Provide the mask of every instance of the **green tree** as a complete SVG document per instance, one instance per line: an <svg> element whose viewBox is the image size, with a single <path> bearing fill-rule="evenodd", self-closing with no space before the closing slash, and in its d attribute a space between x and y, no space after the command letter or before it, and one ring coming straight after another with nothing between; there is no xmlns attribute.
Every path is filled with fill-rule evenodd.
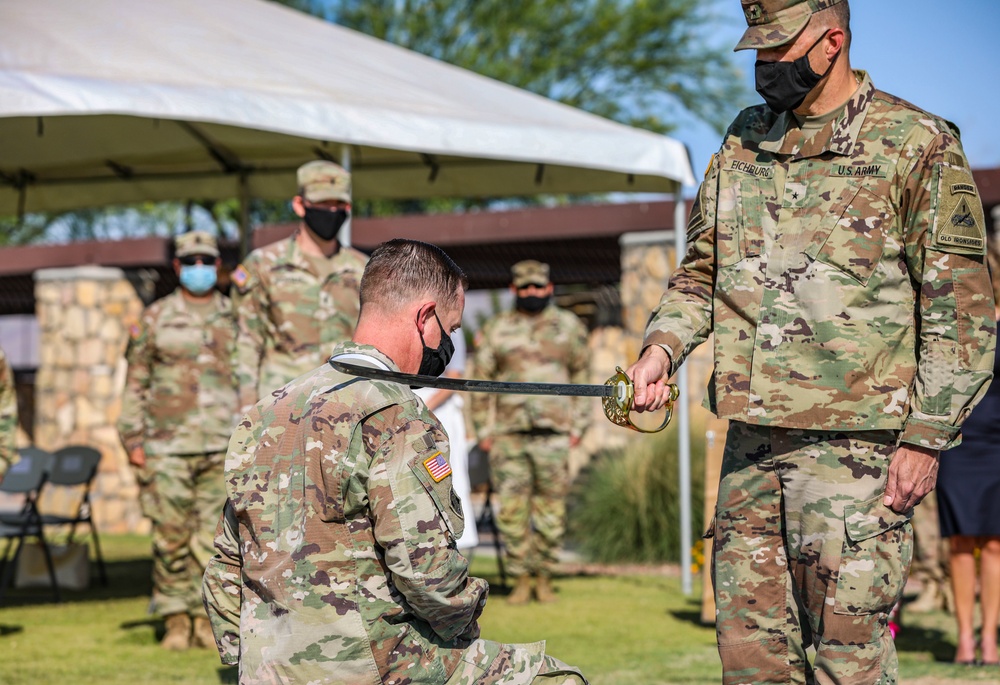
<svg viewBox="0 0 1000 685"><path fill-rule="evenodd" d="M713 0L409 0L275 0L322 16L348 27L570 105L627 124L662 133L674 131L686 112L722 132L746 93L728 45L712 44L713 27L724 20L715 13Z"/></svg>

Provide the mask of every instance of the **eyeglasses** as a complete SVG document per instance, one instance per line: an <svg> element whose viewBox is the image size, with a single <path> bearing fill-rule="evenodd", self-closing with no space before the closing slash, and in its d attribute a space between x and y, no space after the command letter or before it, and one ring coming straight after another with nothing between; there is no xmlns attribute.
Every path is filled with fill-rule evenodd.
<svg viewBox="0 0 1000 685"><path fill-rule="evenodd" d="M215 257L204 255L191 255L178 258L180 263L185 266L192 266L197 264L210 265L215 265Z"/></svg>

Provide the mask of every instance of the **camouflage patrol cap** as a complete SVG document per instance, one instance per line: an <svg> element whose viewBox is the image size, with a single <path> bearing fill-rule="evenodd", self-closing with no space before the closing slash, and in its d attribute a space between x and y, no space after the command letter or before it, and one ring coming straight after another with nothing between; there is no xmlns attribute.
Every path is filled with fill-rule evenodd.
<svg viewBox="0 0 1000 685"><path fill-rule="evenodd" d="M741 0L743 10L748 26L734 50L763 49L779 47L793 41L805 28L813 14L837 4L843 0Z"/></svg>
<svg viewBox="0 0 1000 685"><path fill-rule="evenodd" d="M206 255L218 258L220 255L216 238L212 235L204 231L191 231L178 235L175 239L175 256L178 258L196 255Z"/></svg>
<svg viewBox="0 0 1000 685"><path fill-rule="evenodd" d="M512 278L512 282L515 287L519 288L531 285L545 286L549 284L549 265L535 260L523 260L513 265L511 269Z"/></svg>
<svg viewBox="0 0 1000 685"><path fill-rule="evenodd" d="M302 165L297 172L298 187L304 199L310 202L321 202L331 200L340 200L347 203L351 202L351 174L338 164L324 160L317 160Z"/></svg>

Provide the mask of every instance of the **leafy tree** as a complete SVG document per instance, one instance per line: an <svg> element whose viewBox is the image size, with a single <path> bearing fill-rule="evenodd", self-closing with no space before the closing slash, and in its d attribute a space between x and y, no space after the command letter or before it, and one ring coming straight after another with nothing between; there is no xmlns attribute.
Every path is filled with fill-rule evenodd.
<svg viewBox="0 0 1000 685"><path fill-rule="evenodd" d="M322 16L348 27L622 123L666 134L675 129L684 111L722 132L746 93L728 45L712 45L712 27L725 20L714 14L716 2L701 0L435 0L275 0Z"/></svg>

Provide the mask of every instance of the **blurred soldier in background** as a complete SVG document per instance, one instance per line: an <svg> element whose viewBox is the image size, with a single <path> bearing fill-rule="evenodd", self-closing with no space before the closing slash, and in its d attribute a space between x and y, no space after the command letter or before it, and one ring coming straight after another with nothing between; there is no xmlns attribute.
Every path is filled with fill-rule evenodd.
<svg viewBox="0 0 1000 685"><path fill-rule="evenodd" d="M214 531L225 499L223 478L225 451L235 425L237 405L236 387L231 362L234 352L235 328L229 300L215 290L219 253L215 237L200 231L177 236L174 264L181 287L145 309L139 322L131 327L131 339L127 350L128 370L119 430L131 463L137 468L144 512L153 522L153 609L165 618L166 632L161 645L170 650L214 647L214 639L202 605L200 589L204 569L213 552Z"/></svg>
<svg viewBox="0 0 1000 685"><path fill-rule="evenodd" d="M9 467L16 459L17 406L16 397L16 391L13 374L4 352L0 348L0 482Z"/></svg>
<svg viewBox="0 0 1000 685"><path fill-rule="evenodd" d="M473 418L482 450L489 454L491 479L499 497L498 525L506 552L507 569L517 580L508 602L515 604L527 603L532 597L531 576L536 577L535 597L542 602L555 601L551 580L565 528L565 500L569 484L568 469L569 449L578 444L586 427L587 415L581 398L570 398L505 394L472 396ZM475 364L477 374L484 379L522 382L587 383L587 330L578 317L551 304L553 289L547 264L527 259L512 266L512 290L516 296L515 310L499 314L486 323L477 337Z"/></svg>
<svg viewBox="0 0 1000 685"><path fill-rule="evenodd" d="M335 163L321 160L304 164L297 172L299 192L292 200L293 211L303 220L298 230L289 238L253 251L232 274L234 305L238 326L236 366L241 412L245 411L263 397L324 362L336 344L351 339L359 310L358 293L361 275L367 259L361 252L339 244L338 235L351 210L351 178L347 171Z"/></svg>

